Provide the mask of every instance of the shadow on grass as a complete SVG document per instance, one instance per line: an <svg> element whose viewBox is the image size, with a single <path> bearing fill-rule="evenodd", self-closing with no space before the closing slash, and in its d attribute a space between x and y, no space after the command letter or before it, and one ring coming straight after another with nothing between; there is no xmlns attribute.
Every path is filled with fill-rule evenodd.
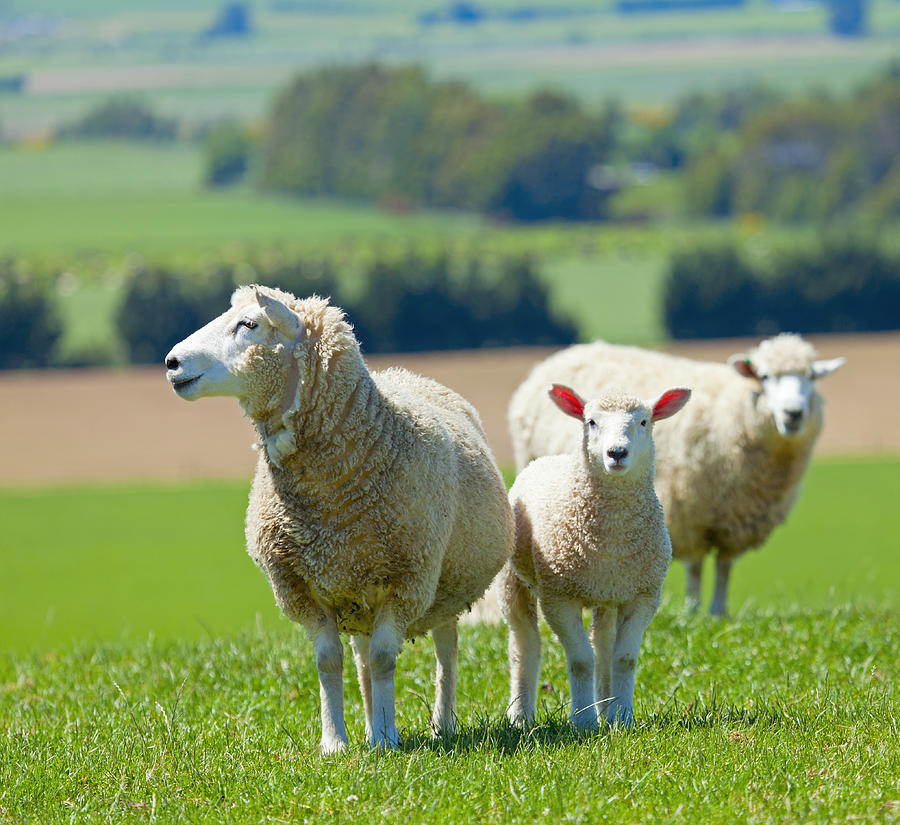
<svg viewBox="0 0 900 825"><path fill-rule="evenodd" d="M577 746L608 737L632 736L641 738L642 734L677 728L686 731L719 729L727 732L744 731L751 727L777 729L792 724L791 716L778 702L750 709L742 708L713 702L699 705L693 702L683 708L674 707L640 718L631 729L615 728L602 724L596 733L587 734L579 732L570 724L565 708L558 709L531 726L519 727L504 719L481 718L473 725L461 725L456 734L433 735L428 732L413 733L403 737L401 751L429 750L442 754L465 753L488 750L511 756L523 750L537 747L551 749Z"/></svg>

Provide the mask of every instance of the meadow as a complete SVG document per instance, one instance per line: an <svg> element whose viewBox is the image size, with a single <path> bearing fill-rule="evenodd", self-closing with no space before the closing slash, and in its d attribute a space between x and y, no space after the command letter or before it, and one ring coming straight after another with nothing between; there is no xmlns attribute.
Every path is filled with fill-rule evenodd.
<svg viewBox="0 0 900 825"><path fill-rule="evenodd" d="M572 318L582 340L601 338L642 345L657 344L666 338L661 319L660 288L672 251L693 244L736 241L756 255L816 238L816 228L767 225L763 222L662 220L644 224L625 223L512 225L498 224L473 214L424 211L396 214L361 204L318 198L291 198L260 194L251 187L209 191L201 185L202 155L198 144L182 142L167 145L98 141L38 144L29 148L0 145L0 255L21 258L38 270L69 274L60 284L59 305L66 326L60 348L64 360L102 351L115 363L116 341L114 323L124 272L134 257L175 267L202 267L205 261L252 256L256 251L274 248L290 253L345 256L349 261L372 250L447 248L482 253L528 254L537 260L555 310ZM664 212L678 199L677 183L667 178L628 194L627 205L653 203ZM343 274L352 278L352 265Z"/></svg>
<svg viewBox="0 0 900 825"><path fill-rule="evenodd" d="M363 742L361 702L347 653L345 700L351 745L347 755L323 759L317 754L318 710L314 657L301 633L278 615L267 586L244 552L241 526L246 483L208 483L0 491L4 575L0 613L0 822L158 822L361 821L468 822L890 822L900 820L900 732L898 728L898 515L893 503L900 458L817 460L794 514L763 549L737 563L729 619L720 621L682 611L683 575L676 564L666 586L663 606L644 639L636 695L637 728L579 739L567 725L565 665L558 644L546 633L538 725L524 732L506 724L505 633L501 627L467 626L460 631L460 735L433 740L427 727L433 657L427 640L405 645L397 670L398 722L404 740L399 754L369 753Z"/></svg>
<svg viewBox="0 0 900 825"><path fill-rule="evenodd" d="M521 95L539 85L560 88L597 104L612 97L634 104L666 105L691 90L718 90L758 79L795 93L815 87L846 94L896 54L895 38L900 30L900 10L892 0L870 0L868 19L870 37L833 40L828 35L828 12L822 4L779 4L750 0L742 7L677 14L619 14L613 2L590 3L574 0L529 17L509 13L532 7L515 1L474 4L489 13L478 25L422 24L420 15L447 9L452 4L422 0L398 3L375 0L359 3L281 2L252 6L253 34L244 38L203 38L220 4L214 0L179 4L164 0L145 0L127 7L102 0L77 5L54 0L6 3L10 13L26 11L47 22L44 34L8 39L0 56L0 74L27 73L26 93L0 98L0 116L8 133L19 136L49 129L83 111L109 92L138 89L158 108L197 124L227 115L256 120L263 117L274 93L297 70L316 65L374 59L423 63L435 76L464 79L496 96Z"/></svg>

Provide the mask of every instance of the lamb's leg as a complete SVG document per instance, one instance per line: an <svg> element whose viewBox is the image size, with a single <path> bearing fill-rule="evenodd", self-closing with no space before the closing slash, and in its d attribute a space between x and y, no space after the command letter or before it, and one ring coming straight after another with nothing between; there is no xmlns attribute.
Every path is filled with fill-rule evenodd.
<svg viewBox="0 0 900 825"><path fill-rule="evenodd" d="M686 574L686 604L691 611L695 611L699 610L701 603L701 591L702 577L703 559L697 561L691 561L685 562Z"/></svg>
<svg viewBox="0 0 900 825"><path fill-rule="evenodd" d="M710 614L714 616L722 616L726 615L727 593L732 564L732 560L718 555L716 559L716 573L714 594L710 607Z"/></svg>
<svg viewBox="0 0 900 825"><path fill-rule="evenodd" d="M366 635L355 635L350 638L357 670L357 675L362 697L365 717L365 733L367 741L371 741L373 732L372 727L372 694L371 671L369 660L370 637Z"/></svg>
<svg viewBox="0 0 900 825"><path fill-rule="evenodd" d="M347 744L343 708L343 685L342 680L343 648L335 619L323 612L304 622L304 626L314 646L320 689L322 735L320 747L323 753L327 754L343 750Z"/></svg>
<svg viewBox="0 0 900 825"><path fill-rule="evenodd" d="M535 718L541 655L541 639L539 631L536 600L527 587L518 577L511 565L507 564L500 573L496 588L500 594L503 614L509 627L508 652L511 679L510 684L510 702L506 712L511 722L518 725L532 722Z"/></svg>
<svg viewBox="0 0 900 825"><path fill-rule="evenodd" d="M595 730L597 723L597 716L594 695L594 659L592 649L583 625L581 604L573 600L550 598L541 598L541 607L549 625L559 638L565 650L572 702L571 721L579 730Z"/></svg>
<svg viewBox="0 0 900 825"><path fill-rule="evenodd" d="M394 678L397 656L402 645L403 633L391 611L382 609L375 618L373 632L370 640L369 653L372 687L372 719L373 731L370 743L372 747L382 746L391 749L398 748L399 738L396 727L395 712Z"/></svg>
<svg viewBox="0 0 900 825"><path fill-rule="evenodd" d="M618 609L614 606L594 608L593 614L590 638L594 654L595 665L594 678L594 699L599 714L606 708L611 697L612 665L612 660L616 636Z"/></svg>
<svg viewBox="0 0 900 825"><path fill-rule="evenodd" d="M619 624L613 651L611 692L614 698L608 705L606 713L609 723L630 727L633 723L633 699L635 675L639 651L644 632L656 613L657 607L656 600L641 597L619 611Z"/></svg>
<svg viewBox="0 0 900 825"><path fill-rule="evenodd" d="M456 731L457 722L455 713L457 664L457 624L455 619L446 624L432 629L432 635L436 658L435 701L432 718L432 725L435 731L452 734Z"/></svg>

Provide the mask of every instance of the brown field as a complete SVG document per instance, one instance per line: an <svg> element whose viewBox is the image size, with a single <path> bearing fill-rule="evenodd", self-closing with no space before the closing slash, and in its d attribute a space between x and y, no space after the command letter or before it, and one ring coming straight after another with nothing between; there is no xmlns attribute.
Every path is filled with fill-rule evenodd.
<svg viewBox="0 0 900 825"><path fill-rule="evenodd" d="M0 407L3 411L3 425L0 429L0 486L135 480L183 480L199 478L250 478L254 460L252 428L233 399L206 399L191 405L173 396L161 368L0 373ZM827 403L825 427L818 448L820 454L900 453L900 333L857 336L810 336L824 357L847 356L848 364L821 385ZM374 369L397 363L442 382L463 394L480 410L491 444L501 465L512 465L511 450L505 426L505 411L510 395L534 363L551 352L544 349L513 349L452 353L375 356L367 360ZM753 341L735 340L672 344L670 352L719 361L752 345Z"/></svg>

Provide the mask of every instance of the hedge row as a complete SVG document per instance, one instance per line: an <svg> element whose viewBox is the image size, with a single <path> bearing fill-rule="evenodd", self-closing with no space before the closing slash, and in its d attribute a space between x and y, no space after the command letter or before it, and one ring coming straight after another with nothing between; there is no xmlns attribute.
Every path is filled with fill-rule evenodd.
<svg viewBox="0 0 900 825"><path fill-rule="evenodd" d="M346 310L366 353L396 352L520 345L566 345L575 339L575 327L567 320L556 317L549 308L547 291L529 259L512 257L488 263L476 258L460 259L444 254L432 257L409 253L397 258L376 258L363 265L355 281L335 276L334 266L327 260L298 259L261 263L254 267L222 265L208 273L186 277L164 268L137 268L129 275L118 319L118 330L133 363L159 363L172 345L226 308L229 294L237 283L257 282L277 286L300 296L315 293L328 296Z"/></svg>
<svg viewBox="0 0 900 825"><path fill-rule="evenodd" d="M666 329L673 338L707 338L745 335L762 336L782 331L805 333L834 333L900 329L900 259L877 249L853 243L828 243L817 249L785 252L764 264L753 263L732 247L700 249L680 253L673 257L664 287L664 318Z"/></svg>

